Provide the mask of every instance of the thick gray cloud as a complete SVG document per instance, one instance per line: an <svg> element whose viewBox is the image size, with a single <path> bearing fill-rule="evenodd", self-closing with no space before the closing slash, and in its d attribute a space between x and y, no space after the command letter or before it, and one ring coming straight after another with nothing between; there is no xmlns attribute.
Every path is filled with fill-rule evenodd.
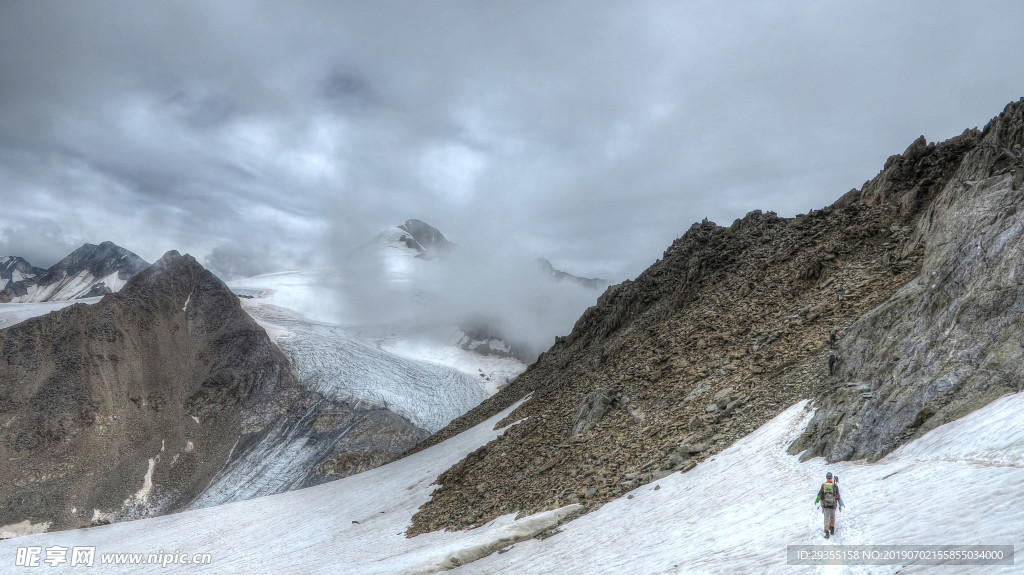
<svg viewBox="0 0 1024 575"><path fill-rule="evenodd" d="M919 134L938 141L984 123L1024 93L1016 49L1024 8L1020 2L946 3L932 1L831 3L779 2L745 5L667 1L450 2L20 1L0 4L0 254L16 253L41 266L52 264L68 246L112 240L153 261L169 248L190 252L227 274L334 261L384 228L414 217L435 225L455 242L513 245L526 256L544 256L571 273L621 280L639 273L693 222L706 217L723 224L755 208L789 216L824 206L876 174L888 155L901 152Z"/></svg>

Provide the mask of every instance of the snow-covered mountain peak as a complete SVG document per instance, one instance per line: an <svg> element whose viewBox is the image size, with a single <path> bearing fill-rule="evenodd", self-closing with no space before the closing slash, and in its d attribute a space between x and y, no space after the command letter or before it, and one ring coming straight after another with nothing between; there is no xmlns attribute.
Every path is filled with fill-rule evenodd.
<svg viewBox="0 0 1024 575"><path fill-rule="evenodd" d="M34 267L20 257L6 257L0 265L0 302L26 303L33 302L62 301L99 296L120 290L129 278L150 265L137 255L108 241L97 245L85 244L46 270Z"/></svg>
<svg viewBox="0 0 1024 575"><path fill-rule="evenodd" d="M418 251L418 257L428 260L443 254L450 249L450 243L438 229L417 219L409 219L397 228L407 233L398 239L411 249Z"/></svg>
<svg viewBox="0 0 1024 575"><path fill-rule="evenodd" d="M386 260L396 257L409 257L430 260L439 258L448 253L452 245L438 229L417 219L409 219L402 224L384 229L370 242L356 250L354 257L364 257L368 253L375 253ZM394 262L388 262L387 268L394 267Z"/></svg>

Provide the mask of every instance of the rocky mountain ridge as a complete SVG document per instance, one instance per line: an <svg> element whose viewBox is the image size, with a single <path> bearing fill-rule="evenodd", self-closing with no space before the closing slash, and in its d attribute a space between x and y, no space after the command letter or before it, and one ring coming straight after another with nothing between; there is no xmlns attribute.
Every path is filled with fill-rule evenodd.
<svg viewBox="0 0 1024 575"><path fill-rule="evenodd" d="M593 508L639 485L675 471L688 471L801 399L812 398L817 408L815 419L792 450L807 457L875 459L933 427L1020 388L1018 320L1024 292L1019 282L1024 222L1017 214L1022 203L1024 99L1010 105L982 131L972 130L938 145L918 139L901 155L891 157L877 177L841 197L834 205L789 219L755 211L725 228L706 221L695 225L638 278L609 288L573 329L507 388L421 445L432 445L478 422L527 395L531 398L503 423L527 419L438 477L439 488L416 516L408 534L479 525L507 512L529 514L577 502ZM833 349L839 359L837 376L828 375L829 330L846 332Z"/></svg>

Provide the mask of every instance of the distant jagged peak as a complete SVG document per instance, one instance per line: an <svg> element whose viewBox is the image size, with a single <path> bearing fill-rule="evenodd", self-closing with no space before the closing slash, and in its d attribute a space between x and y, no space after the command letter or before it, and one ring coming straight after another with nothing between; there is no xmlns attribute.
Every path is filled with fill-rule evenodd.
<svg viewBox="0 0 1024 575"><path fill-rule="evenodd" d="M87 270L97 277L106 276L116 271L121 279L127 279L149 266L147 262L134 253L109 241L105 241L97 245L86 243L74 251L49 269L50 272L59 272L76 273Z"/></svg>
<svg viewBox="0 0 1024 575"><path fill-rule="evenodd" d="M383 230L370 242L359 247L353 252L353 256L365 255L383 249L387 251L389 256L398 251L405 256L427 260L437 259L445 255L456 245L448 241L438 229L418 219L410 219L401 224L390 227Z"/></svg>
<svg viewBox="0 0 1024 575"><path fill-rule="evenodd" d="M589 278L576 276L554 268L553 264L548 260L544 258L536 258L534 261L535 265L546 275L556 282L568 281L588 288L597 289L601 289L608 286L611 282L602 278Z"/></svg>
<svg viewBox="0 0 1024 575"><path fill-rule="evenodd" d="M11 279L16 272L25 277L32 277L45 272L45 270L31 265L28 261L21 257L17 256L0 256L0 278Z"/></svg>

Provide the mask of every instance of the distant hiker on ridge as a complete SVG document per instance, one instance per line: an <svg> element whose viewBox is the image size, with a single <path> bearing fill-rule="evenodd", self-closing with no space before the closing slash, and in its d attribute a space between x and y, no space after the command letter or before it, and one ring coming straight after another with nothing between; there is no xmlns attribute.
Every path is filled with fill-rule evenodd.
<svg viewBox="0 0 1024 575"><path fill-rule="evenodd" d="M828 359L829 374L830 376L834 375L836 369L835 367L838 362L838 356L834 352L830 352Z"/></svg>
<svg viewBox="0 0 1024 575"><path fill-rule="evenodd" d="M842 509L843 505L838 487L833 480L833 473L827 472L826 477L826 481L820 488L815 500L815 504L821 502L821 506L824 516L824 535L826 539L835 533L835 514L837 509Z"/></svg>
<svg viewBox="0 0 1024 575"><path fill-rule="evenodd" d="M829 341L830 348L834 348L838 340L844 337L844 334L835 329L830 330Z"/></svg>

